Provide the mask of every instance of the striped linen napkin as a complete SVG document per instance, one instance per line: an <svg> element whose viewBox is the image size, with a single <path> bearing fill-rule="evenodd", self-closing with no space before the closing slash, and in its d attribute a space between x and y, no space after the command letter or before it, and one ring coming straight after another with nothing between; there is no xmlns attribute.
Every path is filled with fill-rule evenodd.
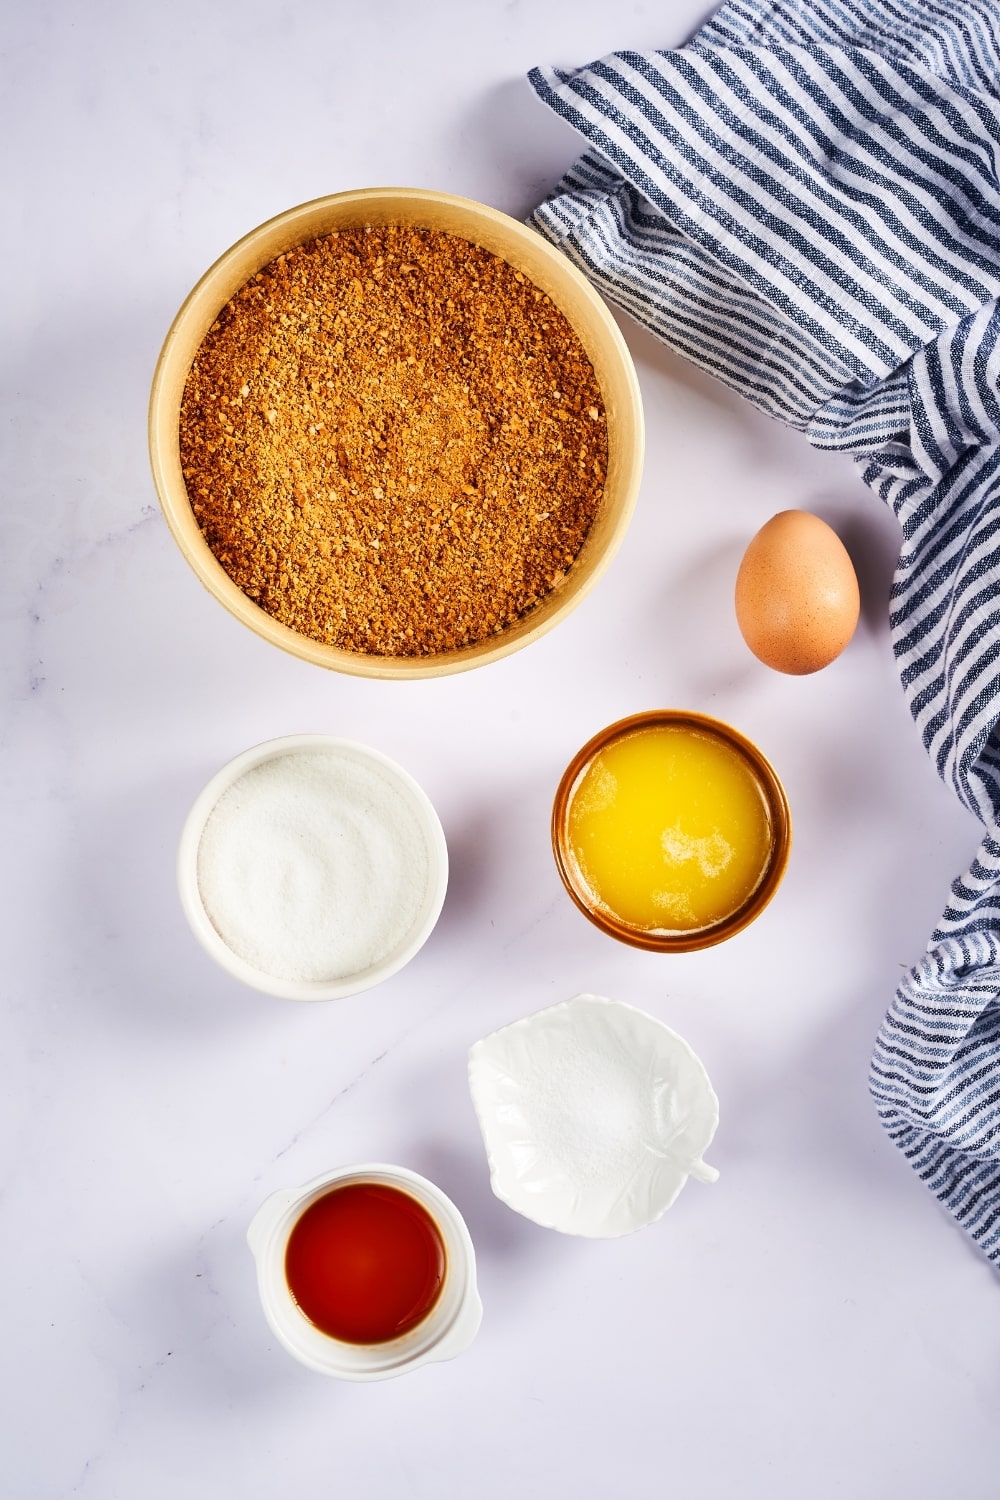
<svg viewBox="0 0 1000 1500"><path fill-rule="evenodd" d="M973 867L956 881L925 955L902 982L876 1040L870 1086L885 1128L918 1173L996 1265L1000 1266L1000 732L1000 147L1000 9L994 0L728 0L685 48L674 51L616 53L575 72L535 68L529 78L540 97L585 136L588 148L531 220L615 302L684 355L823 448L850 451L867 483L896 513L904 534L889 607L891 634L901 682L922 739L940 774L986 827Z"/></svg>

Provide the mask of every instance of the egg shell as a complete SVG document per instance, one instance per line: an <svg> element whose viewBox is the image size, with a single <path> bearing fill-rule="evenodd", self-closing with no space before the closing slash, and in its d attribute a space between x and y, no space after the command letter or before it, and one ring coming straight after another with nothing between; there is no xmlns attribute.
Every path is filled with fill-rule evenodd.
<svg viewBox="0 0 1000 1500"><path fill-rule="evenodd" d="M826 666L842 652L855 632L860 610L860 594L853 564L840 538L820 517L802 510L786 510L775 515L757 532L744 553L735 584L735 607L739 629L753 654L772 669L794 675L809 674Z"/></svg>

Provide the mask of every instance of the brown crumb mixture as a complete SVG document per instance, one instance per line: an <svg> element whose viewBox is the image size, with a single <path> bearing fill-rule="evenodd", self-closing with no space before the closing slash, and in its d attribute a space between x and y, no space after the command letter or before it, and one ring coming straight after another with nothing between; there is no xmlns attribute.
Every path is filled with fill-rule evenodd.
<svg viewBox="0 0 1000 1500"><path fill-rule="evenodd" d="M601 497L608 457L604 406L592 366L566 319L546 295L499 257L459 237L429 230L386 227L341 231L286 253L253 277L225 307L197 353L185 387L180 420L180 459L194 511L211 550L240 589L277 620L310 638L360 653L416 657L477 642L517 620L562 582L589 531Z"/></svg>

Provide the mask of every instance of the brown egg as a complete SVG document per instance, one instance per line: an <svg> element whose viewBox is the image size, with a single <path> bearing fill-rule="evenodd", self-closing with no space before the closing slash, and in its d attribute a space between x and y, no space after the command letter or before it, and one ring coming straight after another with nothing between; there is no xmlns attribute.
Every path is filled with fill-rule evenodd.
<svg viewBox="0 0 1000 1500"><path fill-rule="evenodd" d="M769 667L790 674L807 674L825 667L839 655L851 639L859 617L860 601L857 579L849 555L836 533L819 516L800 510L787 510L774 515L751 540L741 562L735 585L735 608L739 628L750 650Z"/></svg>

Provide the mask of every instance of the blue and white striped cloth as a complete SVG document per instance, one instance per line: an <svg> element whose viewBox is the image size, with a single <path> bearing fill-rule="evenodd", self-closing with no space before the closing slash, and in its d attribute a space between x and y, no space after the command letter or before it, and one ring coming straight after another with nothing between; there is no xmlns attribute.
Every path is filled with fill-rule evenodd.
<svg viewBox="0 0 1000 1500"><path fill-rule="evenodd" d="M958 880L925 955L901 985L876 1041L870 1085L885 1127L916 1170L996 1265L1000 1265L1000 632L1000 12L994 0L728 0L685 48L673 51L614 54L576 71L534 69L529 78L540 97L581 132L588 147L532 222L571 257L609 298L686 356L822 447L852 452L868 485L896 512L904 534L889 613L902 686L926 748L942 776L986 827L976 862Z"/></svg>

